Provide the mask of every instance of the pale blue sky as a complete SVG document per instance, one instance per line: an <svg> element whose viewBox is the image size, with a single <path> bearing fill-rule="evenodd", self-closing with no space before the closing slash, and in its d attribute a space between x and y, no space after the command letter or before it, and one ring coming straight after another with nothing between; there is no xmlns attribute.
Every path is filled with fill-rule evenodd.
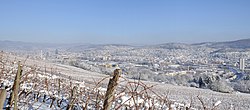
<svg viewBox="0 0 250 110"><path fill-rule="evenodd" d="M250 38L250 0L66 0L18 0L14 1L6 0L0 0L0 40L11 40L16 41L39 42L74 43L112 43L135 44L157 44L171 42L193 43L202 42L234 40L244 38Z"/></svg>

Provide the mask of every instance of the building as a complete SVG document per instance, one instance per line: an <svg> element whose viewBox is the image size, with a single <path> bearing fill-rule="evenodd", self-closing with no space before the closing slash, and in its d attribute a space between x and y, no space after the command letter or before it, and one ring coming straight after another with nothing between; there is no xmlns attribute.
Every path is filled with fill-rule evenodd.
<svg viewBox="0 0 250 110"><path fill-rule="evenodd" d="M245 68L245 59L241 58L240 57L239 62L240 63L239 68L240 70L244 70Z"/></svg>

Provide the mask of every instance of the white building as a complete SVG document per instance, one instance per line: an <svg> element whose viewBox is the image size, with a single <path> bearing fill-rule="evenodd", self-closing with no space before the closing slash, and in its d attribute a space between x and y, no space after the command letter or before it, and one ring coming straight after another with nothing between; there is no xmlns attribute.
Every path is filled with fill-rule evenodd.
<svg viewBox="0 0 250 110"><path fill-rule="evenodd" d="M240 65L239 68L240 70L244 70L245 68L245 59L241 58L239 60Z"/></svg>

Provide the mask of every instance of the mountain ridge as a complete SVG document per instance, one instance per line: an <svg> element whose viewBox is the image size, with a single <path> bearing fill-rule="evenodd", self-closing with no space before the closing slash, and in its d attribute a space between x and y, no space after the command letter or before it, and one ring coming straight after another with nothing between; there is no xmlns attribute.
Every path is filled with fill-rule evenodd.
<svg viewBox="0 0 250 110"><path fill-rule="evenodd" d="M75 43L70 44L66 44L50 43L37 43L29 42L15 41L3 40L5 41L0 40L0 49L3 50L25 50L30 51L38 49L58 48L63 48L67 50L69 50L79 48L78 50L81 49L91 48L107 46L113 46L117 47L124 46L134 47L138 47L138 46L129 45L125 44L86 44L82 43L74 44ZM140 47L150 47L168 49L182 49L189 48L193 46L203 46L211 48L223 48L242 49L246 49L250 48L250 38L246 39L241 39L232 41L218 42L204 42L191 44L183 43L165 43L153 45L149 45L141 46Z"/></svg>

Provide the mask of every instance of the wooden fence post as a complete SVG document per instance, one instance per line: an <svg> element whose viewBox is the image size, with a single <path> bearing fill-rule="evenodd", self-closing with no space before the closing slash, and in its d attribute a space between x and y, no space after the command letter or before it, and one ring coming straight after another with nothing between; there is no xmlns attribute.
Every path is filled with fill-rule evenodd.
<svg viewBox="0 0 250 110"><path fill-rule="evenodd" d="M14 101L14 110L15 110L19 109L17 107L18 95L20 83L22 71L22 66L20 60L18 63L18 69L15 79L14 84L12 88L12 91L10 97L9 104L8 102L10 109L12 106Z"/></svg>
<svg viewBox="0 0 250 110"><path fill-rule="evenodd" d="M7 93L5 89L1 89L0 92L0 109L3 109L5 100L6 100L6 93Z"/></svg>
<svg viewBox="0 0 250 110"><path fill-rule="evenodd" d="M73 105L76 99L76 96L77 88L75 85L71 91L71 97L68 105L66 109L67 110L72 110L73 109Z"/></svg>
<svg viewBox="0 0 250 110"><path fill-rule="evenodd" d="M110 110L114 96L115 96L115 91L117 87L119 78L121 73L121 70L120 69L116 69L113 74L113 78L109 80L109 82L107 90L105 96L104 104L103 106L103 110Z"/></svg>

